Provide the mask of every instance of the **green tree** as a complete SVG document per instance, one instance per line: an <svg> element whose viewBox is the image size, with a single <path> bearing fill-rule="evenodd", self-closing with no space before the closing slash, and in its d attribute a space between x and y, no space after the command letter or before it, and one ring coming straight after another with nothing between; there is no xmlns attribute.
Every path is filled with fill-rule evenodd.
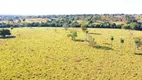
<svg viewBox="0 0 142 80"><path fill-rule="evenodd" d="M6 35L11 35L11 34L10 30L6 29L2 29L1 31L0 29L0 34L4 39Z"/></svg>
<svg viewBox="0 0 142 80"><path fill-rule="evenodd" d="M134 28L135 30L138 24L135 22L131 22L130 25L130 29L134 30Z"/></svg>
<svg viewBox="0 0 142 80"><path fill-rule="evenodd" d="M90 20L88 21L88 25L92 24L93 22L94 21Z"/></svg>

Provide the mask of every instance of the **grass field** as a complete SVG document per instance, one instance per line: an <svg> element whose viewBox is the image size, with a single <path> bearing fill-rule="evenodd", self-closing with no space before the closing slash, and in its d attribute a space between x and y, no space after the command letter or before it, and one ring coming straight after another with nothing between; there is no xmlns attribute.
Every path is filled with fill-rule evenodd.
<svg viewBox="0 0 142 80"><path fill-rule="evenodd" d="M32 28L34 29L26 28L16 28L18 29L13 29L12 32L13 37L5 39L4 40L0 39L0 80L142 80L142 55L138 55L134 54L134 47L133 43L135 43L129 39L129 31L125 30L113 29L89 29L89 33L94 37L96 42L97 42L96 47L90 47L87 42L83 42L81 41L85 38L85 34L80 30L82 29L75 29L78 33L78 38L77 36L76 41L72 41L71 39L66 36L70 32L68 31L70 30L66 31L62 28ZM134 37L138 37L142 36L142 32L138 31L134 31ZM111 37L109 36L114 36L114 40L112 48L111 48L110 44L111 42L109 38ZM125 42L122 46L120 43L120 38L126 39L125 40ZM140 49L138 53L142 52ZM131 42L133 42L131 46L130 45Z"/></svg>

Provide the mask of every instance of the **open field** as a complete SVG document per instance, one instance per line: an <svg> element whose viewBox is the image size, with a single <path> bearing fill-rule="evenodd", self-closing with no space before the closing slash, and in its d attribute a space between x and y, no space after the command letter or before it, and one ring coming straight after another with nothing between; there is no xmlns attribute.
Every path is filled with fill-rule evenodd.
<svg viewBox="0 0 142 80"><path fill-rule="evenodd" d="M89 29L89 33L94 37L96 42L97 42L96 47L90 47L87 42L82 42L82 41L85 37L85 33L82 32L80 28L79 29L75 29L78 33L78 38L77 36L76 41L72 41L71 39L67 37L69 30L66 31L62 28L31 28L33 29L27 28L16 28L11 31L13 32L12 33L13 37L2 40L0 38L0 80L142 80L142 55L138 55L134 54L134 41L129 40L130 34L129 36L129 31L125 30L113 29ZM142 36L142 32L140 31L134 31L134 37L138 37ZM109 38L111 37L109 36L114 36L114 40L112 48L111 48L110 44L111 42ZM125 42L122 46L120 43L120 38L126 39L125 40ZM139 50L138 53L142 53L142 50ZM131 46L130 45L131 42L133 42Z"/></svg>

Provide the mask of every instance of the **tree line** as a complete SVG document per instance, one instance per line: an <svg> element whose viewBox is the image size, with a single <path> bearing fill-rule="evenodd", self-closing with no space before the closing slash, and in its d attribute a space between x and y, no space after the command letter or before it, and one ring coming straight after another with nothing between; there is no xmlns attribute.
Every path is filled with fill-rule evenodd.
<svg viewBox="0 0 142 80"><path fill-rule="evenodd" d="M18 25L20 24L15 24L13 25L5 23L0 23L0 28L6 28L15 27L13 28L18 27L61 27L65 26L72 27L81 27L81 23L80 25L77 21L70 22L69 20L69 22L55 21L51 21L47 22L43 22L41 23L37 22L29 23L25 23ZM114 23L112 24L108 22L104 22L96 24L90 23L88 23L87 26L89 28L113 28L122 29L120 28L127 29L142 30L142 22L131 22L128 24L120 24L118 25Z"/></svg>
<svg viewBox="0 0 142 80"><path fill-rule="evenodd" d="M10 19L8 19L8 23L1 22L0 24L0 28L17 27L65 27L63 26L72 27L82 27L80 26L84 23L80 23L77 21L82 21L87 22L87 27L90 28L115 28L122 29L120 28L129 29L142 30L142 22L140 22L140 20L142 16L142 15L134 15L118 14L99 14L101 15L97 14L93 15L90 14L86 15L88 14L84 15L86 14L82 15L56 15L40 16L34 16L22 17L24 16L20 17L20 16L15 20L20 20L16 22L14 22L15 19ZM44 22L35 22L29 23L25 22L27 18L28 19L32 19L33 18L42 18L48 21ZM114 23L117 22L124 22L120 24L118 24ZM1 19L0 21L2 21Z"/></svg>

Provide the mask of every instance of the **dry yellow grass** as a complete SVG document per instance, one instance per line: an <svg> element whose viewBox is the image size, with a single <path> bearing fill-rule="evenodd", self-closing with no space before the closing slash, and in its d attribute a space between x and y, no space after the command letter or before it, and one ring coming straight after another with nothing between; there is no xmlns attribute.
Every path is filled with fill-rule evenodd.
<svg viewBox="0 0 142 80"><path fill-rule="evenodd" d="M66 37L69 32L61 28L32 28L34 29L26 28L17 29L19 28L12 30L12 35L17 37L15 38L8 39L1 41L0 42L0 80L142 80L142 55L137 55L133 54L133 47L135 46L130 47L130 45L129 32L125 30L109 29L89 29L89 33L94 37L98 47L94 48L89 46L87 42L80 42L81 40L85 38L85 34L79 29L75 29L78 33L77 41L73 41ZM112 49L111 50L109 37L114 36L114 40ZM138 37L141 36L142 32L138 31L134 31L134 37ZM121 46L119 39L121 38L125 39L125 43ZM142 50L138 51L139 52Z"/></svg>

